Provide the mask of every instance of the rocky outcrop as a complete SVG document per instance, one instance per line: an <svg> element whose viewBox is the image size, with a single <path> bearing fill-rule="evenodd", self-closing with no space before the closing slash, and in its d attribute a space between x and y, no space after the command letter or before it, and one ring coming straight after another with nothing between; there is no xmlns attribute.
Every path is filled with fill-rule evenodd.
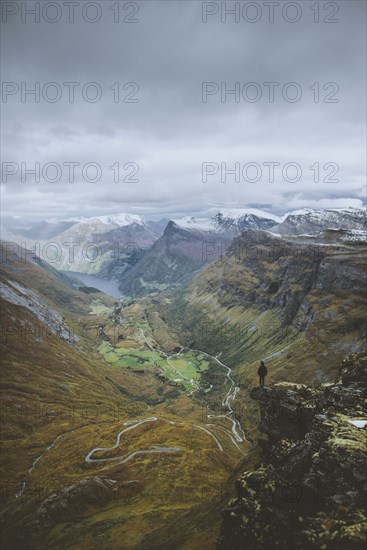
<svg viewBox="0 0 367 550"><path fill-rule="evenodd" d="M271 387L255 388L251 391L251 397L259 402L261 413L260 429L267 434L270 442L275 442L280 439L298 440L302 438L310 431L315 414L319 407L314 403L314 391L304 385L287 383L279 383Z"/></svg>
<svg viewBox="0 0 367 550"><path fill-rule="evenodd" d="M255 470L244 472L237 482L237 497L231 501L223 513L224 519L217 550L281 550L320 550L358 550L366 547L367 519L365 508L367 484L366 462L367 456L366 440L367 416L366 353L359 353L350 357L342 363L338 380L333 384L325 384L316 390L300 385L283 383L263 388L254 388L250 396L259 403L261 416L260 429L269 437L262 445L261 462Z"/></svg>

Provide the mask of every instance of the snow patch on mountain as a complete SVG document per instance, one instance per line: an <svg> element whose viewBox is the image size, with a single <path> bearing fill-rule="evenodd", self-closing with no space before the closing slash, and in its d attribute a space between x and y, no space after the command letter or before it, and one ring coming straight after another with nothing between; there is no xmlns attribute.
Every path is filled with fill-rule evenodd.
<svg viewBox="0 0 367 550"><path fill-rule="evenodd" d="M233 208L231 209L212 210L213 214L212 218L197 218L193 216L188 216L178 219L174 219L173 222L179 227L187 230L219 232L224 230L214 217L219 214L224 221L232 221L234 226L241 222L250 222L253 217L266 220L271 220L278 224L282 222L284 218L253 208Z"/></svg>
<svg viewBox="0 0 367 550"><path fill-rule="evenodd" d="M97 220L104 224L110 224L115 225L119 227L130 225L135 223L140 225L144 225L144 221L142 217L138 215L129 214L125 213L115 215L97 216L98 217L89 218L89 220Z"/></svg>
<svg viewBox="0 0 367 550"><path fill-rule="evenodd" d="M323 219L328 216L352 215L366 215L366 207L347 207L345 208L327 208L323 209L305 208L300 209L287 212L282 218L283 221L289 216L311 216L315 219Z"/></svg>
<svg viewBox="0 0 367 550"><path fill-rule="evenodd" d="M200 231L218 231L215 221L209 218L197 218L188 216L181 218L172 220L177 226L183 229L189 230Z"/></svg>
<svg viewBox="0 0 367 550"><path fill-rule="evenodd" d="M57 237L75 235L79 238L83 236L87 238L91 236L92 233L101 234L106 233L114 229L121 227L125 227L133 224L137 224L141 226L146 225L142 217L137 215L132 215L124 213L111 216L98 216L86 219L77 223Z"/></svg>
<svg viewBox="0 0 367 550"><path fill-rule="evenodd" d="M362 230L352 229L347 232L347 233L342 239L343 241L354 242L363 242L367 243L367 230Z"/></svg>
<svg viewBox="0 0 367 550"><path fill-rule="evenodd" d="M218 211L222 214L224 218L229 218L234 220L238 220L247 217L251 216L255 216L259 218L269 219L274 221L277 223L281 223L284 218L264 211L259 209L253 208L235 208L231 209L221 209Z"/></svg>
<svg viewBox="0 0 367 550"><path fill-rule="evenodd" d="M365 207L360 208L352 207L347 208L323 209L318 210L306 208L289 212L280 224L272 228L272 231L290 235L316 234L325 230L335 229L346 230L365 230L367 226L367 212Z"/></svg>

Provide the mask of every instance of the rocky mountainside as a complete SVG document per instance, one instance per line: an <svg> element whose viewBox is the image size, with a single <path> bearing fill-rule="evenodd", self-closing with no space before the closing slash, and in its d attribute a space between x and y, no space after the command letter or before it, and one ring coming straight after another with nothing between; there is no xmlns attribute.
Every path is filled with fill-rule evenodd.
<svg viewBox="0 0 367 550"><path fill-rule="evenodd" d="M242 209L238 208L236 209L222 209L214 216L214 220L218 226L226 228L235 228L240 232L241 232L247 229L260 229L267 230L282 223L283 218L258 209Z"/></svg>
<svg viewBox="0 0 367 550"><path fill-rule="evenodd" d="M101 548L120 550L122 539L131 550L213 549L222 524L220 513L233 493L235 475L244 470L252 475L250 484L265 472L267 491L275 487L267 520L278 548L294 549L293 541L324 541L319 532L346 532L352 550L359 550L358 526L360 494L353 479L345 493L352 501L339 500L343 488L330 494L322 486L323 476L334 472L331 438L335 438L341 456L349 442L357 447L356 455L346 454L344 471L338 456L335 460L335 477L349 482L350 469L360 477L359 437L366 432L359 427L366 409L355 406L361 374L358 359L353 364L355 379L346 363L341 384L332 383L339 358L365 347L365 245L360 240L348 239L351 230L328 230L315 237L303 236L283 237L257 228L248 229L234 239L217 259L204 266L187 287L147 297L116 300L90 288L88 294L34 253L23 254L4 243L1 282L3 319L2 332L3 345L2 400L4 422L1 438L5 506L2 515L4 539L19 550ZM167 224L167 248L162 250L154 269L162 269L164 257L181 258L182 250L198 260L203 243L215 244L228 234L223 228L210 232L215 222L188 218ZM284 492L279 478L311 480L309 495L314 496L314 470L321 478L321 487L334 504L306 514L302 502L290 518L298 521L294 539L285 530L288 500L294 498L294 486ZM270 436L258 465L260 446L254 444L258 436L258 404L264 399L265 412L261 426ZM258 359L266 359L270 388L254 389ZM224 522L219 545L234 550L242 535L238 527L236 542L230 538L233 526ZM247 537L254 550L260 538L255 534ZM279 490L286 493L286 504L278 504ZM91 452L97 455L97 462L87 462ZM254 504L255 512L263 508L260 500ZM316 468L320 452L320 471L306 468ZM241 424L244 438L235 428ZM278 520L279 509L279 534L273 520ZM336 550L330 543L325 550Z"/></svg>
<svg viewBox="0 0 367 550"><path fill-rule="evenodd" d="M367 386L366 353L349 356L341 365L338 378L335 383L322 384L318 389L289 383L279 383L268 387L252 389L251 396L260 406L260 428L269 438L262 442L262 451L256 468L243 472L236 485L237 496L229 502L224 512L224 519L217 550L281 550L320 550L361 550L365 548L367 529L366 501L367 481L366 469L367 453L366 427L367 423Z"/></svg>
<svg viewBox="0 0 367 550"><path fill-rule="evenodd" d="M346 209L326 209L322 210L310 209L305 209L291 212L284 217L283 221L271 229L273 231L282 235L290 235L313 234L329 229L360 230L367 231L367 213L366 208L348 208Z"/></svg>
<svg viewBox="0 0 367 550"><path fill-rule="evenodd" d="M97 275L108 278L118 278L125 271L131 268L145 253L160 236L160 231L155 225L151 227L149 222L136 215L121 214L114 216L103 216L91 218L80 222L56 237L55 240L61 248L62 252L60 260L55 265L58 269L76 271ZM70 252L72 245L74 249Z"/></svg>
<svg viewBox="0 0 367 550"><path fill-rule="evenodd" d="M366 209L360 208L293 211L281 217L255 208L235 208L218 210L212 209L209 218L198 218L187 216L179 219L152 221L137 215L122 213L114 215L32 222L18 218L3 218L2 239L26 246L57 269L97 275L109 279L118 279L124 292L131 295L141 295L171 287L177 287L191 279L196 272L215 259L224 255L232 239L247 230L264 230L285 236L297 235L314 236L329 230L345 231L339 239L361 241L366 240ZM161 237L161 241L151 250L152 245Z"/></svg>
<svg viewBox="0 0 367 550"><path fill-rule="evenodd" d="M180 219L170 220L161 238L157 241L143 258L136 264L134 268L121 278L121 290L130 295L139 295L181 285L187 282L201 269L214 260L223 256L233 239L246 229L269 229L277 224L280 218L255 209L249 210L236 209L219 211L213 218L205 218L185 217Z"/></svg>
<svg viewBox="0 0 367 550"><path fill-rule="evenodd" d="M199 284L204 284L207 290L215 291L221 304L227 306L257 307L263 311L278 308L281 313L282 322L286 325L290 324L297 318L300 329L306 329L314 318L317 298L327 293L337 296L342 300L345 292L354 291L359 297L366 296L365 288L367 275L364 257L366 246L362 243L338 243L338 232L328 232L315 238L280 238L268 232L247 230L233 241L224 258L208 268ZM316 300L312 300L312 294Z"/></svg>
<svg viewBox="0 0 367 550"><path fill-rule="evenodd" d="M232 239L250 231L265 231L276 235L291 236L302 235L306 239L312 237L326 244L328 240L335 241L362 241L366 239L366 210L354 208L342 210L316 210L308 209L293 212L281 217L255 209L238 209L224 209L218 212L211 218L186 217L170 221L163 235L147 253L135 266L121 277L121 290L130 295L140 295L187 283L201 269L211 262L224 256L228 249L230 253L233 246L229 246ZM236 240L234 246L240 247L243 245ZM251 240L255 233L250 233ZM335 231L330 236L326 234ZM244 254L240 249L239 254Z"/></svg>
<svg viewBox="0 0 367 550"><path fill-rule="evenodd" d="M237 379L244 389L248 387L260 359L270 361L272 381L287 379L296 382L328 381L334 374L336 364L345 356L363 349L366 335L365 308L367 304L366 281L366 245L359 241L344 241L344 231L328 231L316 237L281 237L265 231L247 230L234 240L223 257L211 263L195 277L188 287L171 299L169 306L165 306L165 314L173 326L179 327L181 338L211 353L220 353L236 373Z"/></svg>
<svg viewBox="0 0 367 550"><path fill-rule="evenodd" d="M139 216L122 213L114 216L102 216L72 220L49 222L40 222L25 230L4 228L3 239L34 251L41 258L59 270L80 272L96 275L110 279L116 279L135 264L161 235L163 230L162 222L148 221Z"/></svg>
<svg viewBox="0 0 367 550"><path fill-rule="evenodd" d="M184 220L185 223L170 221L167 226L161 238L156 241L144 257L126 275L122 277L120 287L123 292L129 295L138 295L166 289L171 286L186 282L196 274L202 267L222 254L230 243L234 235L234 231L222 231L217 229L213 223L197 223L193 220L189 221Z"/></svg>

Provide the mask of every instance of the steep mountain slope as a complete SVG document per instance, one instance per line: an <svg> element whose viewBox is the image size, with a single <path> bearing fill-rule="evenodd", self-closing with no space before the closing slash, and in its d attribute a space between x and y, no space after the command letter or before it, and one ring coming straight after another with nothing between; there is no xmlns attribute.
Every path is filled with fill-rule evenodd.
<svg viewBox="0 0 367 550"><path fill-rule="evenodd" d="M180 333L182 341L193 347L207 350L213 354L220 354L225 363L232 367L239 387L246 395L257 381L256 371L260 360L264 360L269 369L269 381L274 382L285 380L308 384L325 382L335 375L336 365L348 354L364 349L366 333L366 244L359 242L337 242L341 232L326 232L324 243L321 238L288 237L284 238L267 232L247 230L234 240L223 258L210 264L181 292L171 296L160 312L166 321ZM237 412L241 420L247 419L249 426L254 426L256 415L253 405L242 396L242 404Z"/></svg>
<svg viewBox="0 0 367 550"><path fill-rule="evenodd" d="M139 216L122 214L114 216L103 216L92 218L82 221L56 237L55 241L60 248L60 257L53 265L59 269L65 270L78 271L91 274L96 274L110 278L116 278L140 258L160 235L155 227L151 228L148 223Z"/></svg>
<svg viewBox="0 0 367 550"><path fill-rule="evenodd" d="M127 275L121 278L121 290L130 295L139 295L165 289L171 286L180 286L192 278L203 267L223 255L234 237L238 235L245 229L251 228L258 229L268 229L274 226L281 219L258 210L234 209L220 211L212 218L204 218L186 217L170 221L161 237L148 252Z"/></svg>
<svg viewBox="0 0 367 550"><path fill-rule="evenodd" d="M233 550L247 547L251 550L293 549L312 550L324 547L328 550L361 549L365 546L366 518L363 514L364 495L360 484L365 482L366 443L364 426L367 420L365 351L342 364L342 379L333 384L340 363L345 355L366 349L366 243L353 238L354 231L339 230L325 231L316 237L281 237L267 232L250 230L235 239L222 259L209 264L178 296L170 295L161 311L167 321L179 331L183 341L216 354L233 369L233 374L240 389L234 408L234 414L246 427L254 446L241 465L245 472L235 485L237 493L225 510L218 550ZM257 367L262 358L269 369L265 389L258 389ZM255 443L259 436L257 402L260 402L261 418L260 429L269 435L269 445L262 448Z"/></svg>
<svg viewBox="0 0 367 550"><path fill-rule="evenodd" d="M79 550L96 546L111 550L171 547L169 541L173 534L185 548L213 547L220 527L219 515L222 485L248 448L248 442L235 440L227 419L207 419L208 411L203 401L188 394L182 382L198 384L199 374L193 371L194 363L205 369L217 369L221 384L221 399L225 396L230 382L226 370L213 358L207 359L199 352L183 351L155 310L147 303L119 303L100 292L84 293L75 289L72 281L32 254L20 255L4 246L1 277L2 336L1 391L2 400L1 465L3 498L2 521L2 547L20 550L45 550L49 548ZM202 518L208 505L213 512L203 525ZM167 369L174 369L172 377L162 375Z"/></svg>
<svg viewBox="0 0 367 550"><path fill-rule="evenodd" d="M249 550L292 550L296 548L303 550L358 550L364 549L367 535L366 495L367 425L367 386L366 353L352 356L343 362L336 383L322 384L318 389L287 383L281 383L262 388L254 388L250 396L259 404L261 417L260 428L269 439L262 442L262 452L256 464L242 473L236 484L237 494L224 511L224 520L217 548L221 550L237 550L245 548Z"/></svg>
<svg viewBox="0 0 367 550"><path fill-rule="evenodd" d="M156 241L147 253L126 276L122 277L120 287L122 291L129 295L138 295L164 289L172 285L178 284L186 281L191 277L209 261L219 256L230 242L232 233L217 230L213 222L209 220L200 221L185 219L181 221L170 221L167 226L161 238Z"/></svg>
<svg viewBox="0 0 367 550"><path fill-rule="evenodd" d="M122 213L114 216L101 216L90 218L64 220L32 224L31 228L10 230L4 227L2 239L12 242L16 245L26 247L54 267L60 270L81 272L98 275L107 278L117 278L138 261L159 237L162 233L165 220L148 222L139 216Z"/></svg>
<svg viewBox="0 0 367 550"><path fill-rule="evenodd" d="M238 209L224 209L218 212L211 218L184 217L170 222L162 236L142 259L132 269L121 276L121 290L129 295L141 295L173 287L179 287L186 283L201 269L207 264L224 255L232 239L247 230L266 230L279 235L302 235L315 236L324 231L345 231L331 236L331 240L362 241L367 237L366 209L353 208L341 210L320 210L308 209L292 212L282 218L256 209Z"/></svg>
<svg viewBox="0 0 367 550"><path fill-rule="evenodd" d="M245 223L256 225L238 234L242 216L224 218L231 221L186 218L170 222L163 237L153 244L154 254L146 253L132 269L142 280L130 278L131 289L142 293L166 285L175 288L146 297L116 301L100 292L86 293L76 288L74 282L35 254L3 245L1 287L3 316L2 399L3 422L1 470L5 497L3 546L25 550L102 548L106 550L190 550L214 548L220 527L220 514L234 487L234 471L240 467L251 472L248 484L265 481L268 490L279 487L282 475L305 487L315 471L320 476L335 467L335 477L329 477L332 490L342 478L340 494L324 488L328 504L305 519L299 507L290 507L291 518L299 512L305 524L293 530L299 542L308 538L333 550L327 530L337 532L335 541L355 541L355 550L359 549L359 492L352 477L341 469L344 455L349 469L360 475L360 431L348 421L367 412L355 406L355 396L364 394L349 372L344 373L343 384L320 386L333 381L341 358L365 348L366 324L366 246L361 229L328 229L316 235L281 236L272 232L277 220L246 213ZM281 502L279 512L260 498L249 490L246 477L241 483L249 493L239 493L229 524L224 524L220 541L221 550L232 548L231 530L255 545L263 536L256 526L268 514L282 526L281 531L263 533L291 550L290 525L282 521L288 505ZM261 427L272 437L271 450L279 473L273 471L255 441L259 437L257 400L265 411ZM315 418L308 434L309 422L286 422L296 411L310 409L329 418ZM260 392L256 372L259 359L265 359L269 372L266 382L272 386ZM102 238L135 225L130 223L116 227L116 222L103 220ZM349 481L352 488L349 502L337 501ZM338 508L352 503L352 510L343 523ZM252 531L242 525L245 514L257 521ZM320 464L316 460L314 447L321 447ZM135 221L144 238L146 224ZM360 372L359 359L350 363ZM310 383L311 389L294 385ZM275 444L274 438L291 442ZM81 238L93 238L81 230ZM258 459L266 465L258 470Z"/></svg>

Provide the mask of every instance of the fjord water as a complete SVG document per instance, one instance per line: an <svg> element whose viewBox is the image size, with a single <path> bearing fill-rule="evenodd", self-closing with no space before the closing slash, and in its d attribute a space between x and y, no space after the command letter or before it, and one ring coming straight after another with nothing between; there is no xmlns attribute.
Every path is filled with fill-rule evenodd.
<svg viewBox="0 0 367 550"><path fill-rule="evenodd" d="M121 292L118 287L119 283L117 280L108 280L97 276L79 272L69 271L63 271L64 274L71 276L81 281L84 285L96 288L109 295L116 298L121 298L124 296Z"/></svg>

